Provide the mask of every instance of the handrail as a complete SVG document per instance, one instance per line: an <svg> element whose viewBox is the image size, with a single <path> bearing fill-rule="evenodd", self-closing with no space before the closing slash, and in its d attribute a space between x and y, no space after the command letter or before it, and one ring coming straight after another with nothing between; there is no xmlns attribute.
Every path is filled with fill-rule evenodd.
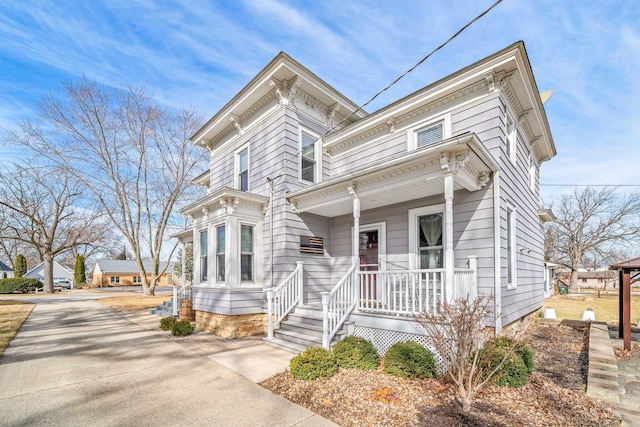
<svg viewBox="0 0 640 427"><path fill-rule="evenodd" d="M276 287L267 289L268 332L267 336L268 340L273 338L274 330L280 323L295 307L298 303L302 302L303 288L303 261L298 261L295 270Z"/></svg>
<svg viewBox="0 0 640 427"><path fill-rule="evenodd" d="M322 344L325 349L329 349L331 340L342 326L356 306L357 301L356 274L356 269L360 266L355 262L348 271L333 289L329 292L322 293L323 317L323 329Z"/></svg>
<svg viewBox="0 0 640 427"><path fill-rule="evenodd" d="M178 289L175 285L173 289L172 310L173 316L178 316L178 311L179 302L183 299L190 299L192 296L192 292L191 283L187 283Z"/></svg>

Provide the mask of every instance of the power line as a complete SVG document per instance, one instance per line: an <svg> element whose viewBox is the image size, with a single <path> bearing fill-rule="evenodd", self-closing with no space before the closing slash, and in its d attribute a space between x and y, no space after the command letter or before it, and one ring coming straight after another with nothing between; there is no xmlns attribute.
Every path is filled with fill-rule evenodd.
<svg viewBox="0 0 640 427"><path fill-rule="evenodd" d="M497 0L497 1L458 30L444 42L438 46L421 59L413 66L399 76L391 83L376 93L376 94L363 104L359 106L356 110L329 129L320 137L315 140L314 144L333 131L344 122L356 114L373 101L380 95L392 87L408 74L412 72L434 54L443 48L457 37L474 23L483 17L504 0ZM268 178L270 185L273 185L273 181L283 176L287 164L294 160L302 151L300 148L292 157L286 160L283 166L283 170L279 175L272 179Z"/></svg>
<svg viewBox="0 0 640 427"><path fill-rule="evenodd" d="M325 133L325 135L334 130L336 126L340 125L346 120L360 111L374 100L380 95L396 84L404 77L413 71L430 57L448 44L461 34L465 30L488 13L500 3L504 0L497 0L496 2L457 31L445 41L425 56L413 66L398 77L394 81L378 92L371 98L356 109L353 113L342 120L331 129Z"/></svg>
<svg viewBox="0 0 640 427"><path fill-rule="evenodd" d="M541 182L540 186L553 187L640 187L640 184L542 184Z"/></svg>

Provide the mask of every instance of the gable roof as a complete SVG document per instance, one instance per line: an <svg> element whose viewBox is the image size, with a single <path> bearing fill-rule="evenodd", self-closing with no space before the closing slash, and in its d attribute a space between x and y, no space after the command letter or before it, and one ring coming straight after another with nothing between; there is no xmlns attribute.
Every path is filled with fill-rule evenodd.
<svg viewBox="0 0 640 427"><path fill-rule="evenodd" d="M331 133L325 137L323 146L331 153L339 147L355 143L360 135L386 128L389 122L399 123L411 117L416 110L433 108L434 103L440 103L444 100L456 99L461 93L484 90L493 91L504 91L507 97L513 102L520 126L539 155L540 161L549 160L557 154L546 115L523 41L519 41L485 58L459 70L380 109L359 120Z"/></svg>
<svg viewBox="0 0 640 427"><path fill-rule="evenodd" d="M54 260L53 263L53 278L62 278L73 279L73 273ZM37 265L25 273L23 277L35 278L39 278L39 279L44 277L44 262L42 262Z"/></svg>
<svg viewBox="0 0 640 427"><path fill-rule="evenodd" d="M100 260L97 260L94 266L94 271L97 265L101 273L105 274L110 273L129 273L134 274L139 273L138 265L136 260L113 260L104 259ZM160 261L160 270L167 266L166 272L171 272L170 263L169 261ZM145 271L150 272L152 264L151 260L142 260Z"/></svg>
<svg viewBox="0 0 640 427"><path fill-rule="evenodd" d="M5 271L10 272L8 271L13 271L12 268L0 261L0 271Z"/></svg>
<svg viewBox="0 0 640 427"><path fill-rule="evenodd" d="M276 97L286 97L289 92L300 89L316 99L327 107L336 107L335 111L341 115L349 117L346 123L365 117L367 113L362 110L354 103L316 75L284 52L281 52L265 67L231 100L190 138L197 146L207 146L214 137L224 133L235 126L239 126L243 115L257 106L265 107L262 104L269 95Z"/></svg>

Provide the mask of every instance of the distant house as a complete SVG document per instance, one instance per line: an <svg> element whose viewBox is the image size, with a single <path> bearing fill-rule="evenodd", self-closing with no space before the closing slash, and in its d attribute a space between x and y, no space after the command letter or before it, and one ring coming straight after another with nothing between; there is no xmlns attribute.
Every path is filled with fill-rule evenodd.
<svg viewBox="0 0 640 427"><path fill-rule="evenodd" d="M7 265L0 261L0 279L7 278L12 278L13 276L13 270Z"/></svg>
<svg viewBox="0 0 640 427"><path fill-rule="evenodd" d="M73 283L73 272L68 270L54 260L53 263L53 282L64 280L68 281ZM32 269L25 273L24 277L35 278L41 281L44 281L44 262L42 262L36 266Z"/></svg>
<svg viewBox="0 0 640 427"><path fill-rule="evenodd" d="M193 244L193 304L198 329L232 337L268 332L269 342L298 350L308 345L327 345L340 329L371 340L381 353L396 341L423 339L414 326L413 313L438 309L445 302L460 297L484 295L492 299L491 325L497 333L543 307L545 271L543 222L551 216L540 204L539 179L540 165L557 155L550 129L523 42L519 42L369 114L285 53L280 53L192 137L192 141L210 153L210 170L193 181L207 188L207 195L181 209L192 222L188 229L173 235L184 244ZM320 323L300 332L299 324Z"/></svg>
<svg viewBox="0 0 640 427"><path fill-rule="evenodd" d="M617 272L610 270L582 271L578 270L577 288L599 288L601 289L605 287L611 289L616 288L618 284L617 276ZM558 272L556 278L561 282L569 286L570 282L570 272Z"/></svg>
<svg viewBox="0 0 640 427"><path fill-rule="evenodd" d="M93 287L120 286L142 285L142 280L138 266L137 261L133 260L103 260L96 261L92 270L92 278L91 282ZM172 266L166 261L161 261L160 269L166 268L157 285L160 286L169 286L173 285ZM142 261L147 272L151 272L151 261ZM151 274L148 273L146 278L151 279Z"/></svg>

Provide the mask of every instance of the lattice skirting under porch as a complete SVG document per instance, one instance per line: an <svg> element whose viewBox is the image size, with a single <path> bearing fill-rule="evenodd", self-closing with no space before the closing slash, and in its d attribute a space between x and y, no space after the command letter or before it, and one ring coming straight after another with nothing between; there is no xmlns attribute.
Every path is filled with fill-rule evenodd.
<svg viewBox="0 0 640 427"><path fill-rule="evenodd" d="M444 367L444 360L431 344L426 336L417 334L374 328L367 326L355 325L353 335L366 339L372 342L374 346L380 355L384 355L389 348L394 344L398 342L402 342L411 340L419 343L432 352L440 370Z"/></svg>

